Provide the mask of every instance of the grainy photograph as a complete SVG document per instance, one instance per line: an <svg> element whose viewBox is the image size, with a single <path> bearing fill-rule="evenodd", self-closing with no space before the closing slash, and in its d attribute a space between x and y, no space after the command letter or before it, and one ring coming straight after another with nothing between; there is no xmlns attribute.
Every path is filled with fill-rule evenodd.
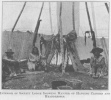
<svg viewBox="0 0 111 100"><path fill-rule="evenodd" d="M69 1L59 2L61 1L55 2L47 2L27 1L21 2L15 1L11 2L7 1L2 1L2 34L2 58L1 77L2 75L1 86L2 90L62 90L109 90L109 65L108 67L109 61L109 21L110 23L109 15L110 17L109 10L110 5L109 2L87 2L73 1L67 2Z"/></svg>

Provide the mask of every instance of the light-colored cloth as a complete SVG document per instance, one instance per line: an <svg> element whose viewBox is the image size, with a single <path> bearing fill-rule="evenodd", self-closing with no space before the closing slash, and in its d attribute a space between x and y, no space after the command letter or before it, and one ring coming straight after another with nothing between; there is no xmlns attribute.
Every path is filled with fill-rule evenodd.
<svg viewBox="0 0 111 100"><path fill-rule="evenodd" d="M98 73L96 74L100 76L103 75L105 72L106 66L105 59L101 54L99 58L93 57L95 56L91 57L90 63L91 67L92 71L91 69L92 72L90 73L95 74L96 71Z"/></svg>
<svg viewBox="0 0 111 100"><path fill-rule="evenodd" d="M39 61L39 56L35 55L31 53L30 53L29 57L29 61L33 62L38 61Z"/></svg>
<svg viewBox="0 0 111 100"><path fill-rule="evenodd" d="M7 63L5 63L5 67L9 67L8 68L10 72L10 76L16 76L16 71L14 66L15 65L11 63L15 62L14 58L9 58L5 55L4 54L3 59L7 61ZM10 63L9 64L9 62L10 62Z"/></svg>
<svg viewBox="0 0 111 100"><path fill-rule="evenodd" d="M3 56L3 60L4 59L8 61L14 62L15 60L12 58L8 58L7 56Z"/></svg>
<svg viewBox="0 0 111 100"><path fill-rule="evenodd" d="M38 57L40 56L35 55L31 53L30 52L28 63L27 63L29 71L30 70L35 70L36 65L40 58Z"/></svg>

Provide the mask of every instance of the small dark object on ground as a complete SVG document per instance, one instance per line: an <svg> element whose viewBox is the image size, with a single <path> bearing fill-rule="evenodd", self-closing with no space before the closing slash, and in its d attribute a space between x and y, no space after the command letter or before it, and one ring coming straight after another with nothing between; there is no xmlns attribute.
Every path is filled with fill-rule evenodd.
<svg viewBox="0 0 111 100"><path fill-rule="evenodd" d="M66 86L68 84L64 81L52 81L51 85L52 83L52 89L58 89L59 86Z"/></svg>
<svg viewBox="0 0 111 100"><path fill-rule="evenodd" d="M100 77L98 76L92 76L94 79L98 79Z"/></svg>
<svg viewBox="0 0 111 100"><path fill-rule="evenodd" d="M90 58L85 59L81 60L80 59L81 64L88 63L90 63Z"/></svg>
<svg viewBox="0 0 111 100"><path fill-rule="evenodd" d="M68 65L67 67L66 65L65 71L68 72L74 72L74 69L72 65Z"/></svg>
<svg viewBox="0 0 111 100"><path fill-rule="evenodd" d="M74 72L74 69L72 65L67 65L65 69L65 72ZM62 64L60 64L59 69L60 72L62 72Z"/></svg>

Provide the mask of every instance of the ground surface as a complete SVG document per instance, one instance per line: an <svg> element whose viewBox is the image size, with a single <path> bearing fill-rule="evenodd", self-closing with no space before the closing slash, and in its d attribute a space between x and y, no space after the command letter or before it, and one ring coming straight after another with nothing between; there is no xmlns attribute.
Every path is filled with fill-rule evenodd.
<svg viewBox="0 0 111 100"><path fill-rule="evenodd" d="M59 78L72 79L77 79L82 81L83 82L81 90L104 90L108 89L108 79L107 77L103 78L101 78L95 79L88 75L88 74L77 72L72 72L64 74L63 75L59 72L51 72L53 71L46 73L48 72L37 71L35 72L27 72L17 76L18 77L14 77L10 79L11 78L7 78L7 81L4 83L3 88L4 89L37 89L35 90L40 89L51 89L51 82L54 80L61 79Z"/></svg>

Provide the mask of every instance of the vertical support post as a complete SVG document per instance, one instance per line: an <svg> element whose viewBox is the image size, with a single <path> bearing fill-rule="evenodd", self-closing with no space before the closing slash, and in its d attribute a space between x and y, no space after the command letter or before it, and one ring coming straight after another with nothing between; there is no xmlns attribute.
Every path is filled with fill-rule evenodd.
<svg viewBox="0 0 111 100"><path fill-rule="evenodd" d="M73 30L75 30L75 21L74 8L74 2L72 2L72 16L73 26Z"/></svg>
<svg viewBox="0 0 111 100"><path fill-rule="evenodd" d="M64 53L63 44L63 40L62 27L62 17L61 19L62 11L62 2L60 2L60 10L59 19L60 25L59 23L60 27L59 25L60 38L60 45L61 49L62 61L62 74L65 73L64 64Z"/></svg>
<svg viewBox="0 0 111 100"><path fill-rule="evenodd" d="M58 51L56 49L56 65L57 67L58 59Z"/></svg>

